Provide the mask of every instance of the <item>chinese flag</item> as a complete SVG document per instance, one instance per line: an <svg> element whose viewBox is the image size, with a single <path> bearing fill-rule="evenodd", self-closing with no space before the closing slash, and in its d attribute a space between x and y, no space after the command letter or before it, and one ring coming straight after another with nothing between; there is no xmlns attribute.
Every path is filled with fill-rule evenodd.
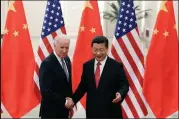
<svg viewBox="0 0 179 119"><path fill-rule="evenodd" d="M26 20L23 6L22 1L10 1L6 24L5 27L4 35L2 45L2 49L1 70L1 99L4 106L12 118L19 118L23 116L39 104L39 99L40 93L38 88L34 82L33 79L33 74L34 70L35 62L33 51L30 38Z"/></svg>
<svg viewBox="0 0 179 119"><path fill-rule="evenodd" d="M143 89L144 95L151 109L157 118L165 118L167 117L178 110L178 43L176 27L175 20L173 5L173 1L163 1L159 12L158 15L154 29L153 35L148 53L146 60L146 66L144 78L144 84Z"/></svg>
<svg viewBox="0 0 179 119"><path fill-rule="evenodd" d="M76 45L73 57L72 68L72 81L73 91L75 91L78 86L79 82L80 82L81 78L83 63L87 61L92 58L92 52L91 45L92 39L96 36L102 35L102 30L99 13L98 4L96 0L92 0L94 1L85 1L85 6L83 11L80 25L77 42ZM81 102L84 108L86 108L85 105L86 107L85 101L86 103L86 96L84 96L81 100Z"/></svg>

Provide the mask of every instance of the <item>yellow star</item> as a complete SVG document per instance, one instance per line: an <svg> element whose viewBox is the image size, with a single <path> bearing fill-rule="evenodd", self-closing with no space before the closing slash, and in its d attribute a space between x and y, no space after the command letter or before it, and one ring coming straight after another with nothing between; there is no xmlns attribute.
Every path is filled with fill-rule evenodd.
<svg viewBox="0 0 179 119"><path fill-rule="evenodd" d="M15 1L9 1L9 10L11 10L15 12L16 12L16 10L14 6Z"/></svg>
<svg viewBox="0 0 179 119"><path fill-rule="evenodd" d="M165 31L166 32L162 34L166 37L169 36L169 32Z"/></svg>
<svg viewBox="0 0 179 119"><path fill-rule="evenodd" d="M4 34L7 34L8 35L9 30L7 28L4 30Z"/></svg>
<svg viewBox="0 0 179 119"><path fill-rule="evenodd" d="M153 32L154 35L157 35L159 31L158 32L157 27Z"/></svg>
<svg viewBox="0 0 179 119"><path fill-rule="evenodd" d="M168 12L167 7L166 9L166 5L167 1L162 1L161 5L160 10L162 10L166 12Z"/></svg>
<svg viewBox="0 0 179 119"><path fill-rule="evenodd" d="M95 28L91 27L93 28L90 30L92 33L96 32Z"/></svg>
<svg viewBox="0 0 179 119"><path fill-rule="evenodd" d="M85 5L84 9L88 7L88 8L93 9L93 8L89 0L87 1L85 1Z"/></svg>
<svg viewBox="0 0 179 119"><path fill-rule="evenodd" d="M13 33L15 37L20 35L18 34L19 32L18 31L14 31L14 33Z"/></svg>
<svg viewBox="0 0 179 119"><path fill-rule="evenodd" d="M80 27L81 32L84 31L85 31L85 29L84 25Z"/></svg>
<svg viewBox="0 0 179 119"><path fill-rule="evenodd" d="M28 25L27 24L23 24L23 29L25 29L25 31L28 27Z"/></svg>

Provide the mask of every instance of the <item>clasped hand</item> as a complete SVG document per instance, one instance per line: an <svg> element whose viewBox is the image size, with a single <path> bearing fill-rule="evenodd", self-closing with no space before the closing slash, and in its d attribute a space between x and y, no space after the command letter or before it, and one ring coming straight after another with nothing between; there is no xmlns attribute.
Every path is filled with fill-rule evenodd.
<svg viewBox="0 0 179 119"><path fill-rule="evenodd" d="M67 97L66 96L67 103L65 105L66 108L71 109L73 108L74 104L73 100L71 99L73 98Z"/></svg>
<svg viewBox="0 0 179 119"><path fill-rule="evenodd" d="M69 114L68 118L71 119L74 113L73 108L74 104L73 100L69 97L66 97L66 101L65 106L68 110L69 108Z"/></svg>

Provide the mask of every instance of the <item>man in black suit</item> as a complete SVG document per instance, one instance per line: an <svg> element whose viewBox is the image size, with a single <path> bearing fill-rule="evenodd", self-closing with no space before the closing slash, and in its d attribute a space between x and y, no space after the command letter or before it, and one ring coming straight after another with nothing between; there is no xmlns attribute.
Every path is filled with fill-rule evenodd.
<svg viewBox="0 0 179 119"><path fill-rule="evenodd" d="M50 54L47 58L45 58L41 64L40 68L39 77L40 89L42 97L41 102L40 113L40 117L43 118L68 118L68 116L73 116L68 113L73 111L71 110L66 106L70 104L73 105L73 101L66 97L71 97L72 95L71 73L71 64L70 60L68 56L69 44L70 42L68 36L64 35L62 35L60 36L55 37L54 46L54 52Z"/></svg>
<svg viewBox="0 0 179 119"><path fill-rule="evenodd" d="M86 117L89 118L122 118L122 112L120 104L124 99L129 89L129 85L126 76L122 63L120 63L107 56L108 48L108 40L106 37L102 36L98 36L93 39L91 46L92 46L92 52L94 56L94 58L86 62L83 66L83 70L80 83L72 98L75 104L82 98L85 93L87 93L86 106Z"/></svg>

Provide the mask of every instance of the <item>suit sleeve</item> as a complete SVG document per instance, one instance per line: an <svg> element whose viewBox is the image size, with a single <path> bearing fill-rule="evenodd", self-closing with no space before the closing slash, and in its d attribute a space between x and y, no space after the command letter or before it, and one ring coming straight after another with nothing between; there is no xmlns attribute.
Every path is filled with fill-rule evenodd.
<svg viewBox="0 0 179 119"><path fill-rule="evenodd" d="M58 94L57 94L52 91L53 81L53 75L51 71L51 69L47 63L48 62L43 62L41 65L40 69L39 76L40 89L42 97L46 99L50 99L56 101L61 104L64 105L66 100L66 99L62 97Z"/></svg>
<svg viewBox="0 0 179 119"><path fill-rule="evenodd" d="M126 97L126 96L129 90L129 84L127 79L126 74L123 68L123 65L121 64L120 63L119 68L118 72L119 70L118 76L120 80L120 84L119 82L120 87L119 85L120 89L117 91L121 94L122 100Z"/></svg>
<svg viewBox="0 0 179 119"><path fill-rule="evenodd" d="M87 91L87 83L86 74L85 67L83 64L83 70L80 83L78 86L78 87L72 97L73 100L75 104L82 98Z"/></svg>

